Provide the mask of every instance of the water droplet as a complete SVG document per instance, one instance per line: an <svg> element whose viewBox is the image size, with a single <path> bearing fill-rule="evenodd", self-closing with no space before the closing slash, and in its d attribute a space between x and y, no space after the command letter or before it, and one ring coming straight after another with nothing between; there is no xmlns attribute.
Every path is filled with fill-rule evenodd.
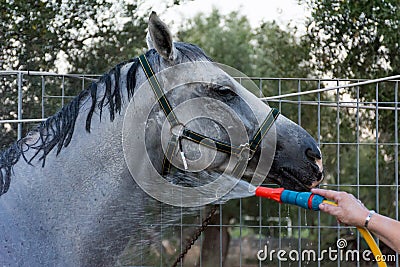
<svg viewBox="0 0 400 267"><path fill-rule="evenodd" d="M305 226L308 226L307 221L307 210L304 210L304 214Z"/></svg>

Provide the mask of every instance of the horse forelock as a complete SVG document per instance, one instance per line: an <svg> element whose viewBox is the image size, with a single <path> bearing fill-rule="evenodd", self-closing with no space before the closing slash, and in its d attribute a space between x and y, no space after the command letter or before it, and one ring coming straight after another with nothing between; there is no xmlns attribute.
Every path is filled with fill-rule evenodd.
<svg viewBox="0 0 400 267"><path fill-rule="evenodd" d="M91 101L90 107L86 119L85 130L90 133L90 129L93 115L97 109L99 113L100 121L103 114L103 109L108 107L110 121L114 120L116 113L120 114L123 103L122 98L124 93L120 87L121 73L121 68L131 63L126 75L126 93L129 101L132 98L136 87L136 73L140 65L137 56L136 58L120 63L102 76L98 81L94 82L90 85L55 114L51 116L30 131L39 135L39 141L38 145L32 145L27 143L25 137L11 144L8 148L0 152L0 195L6 193L9 189L12 172L12 168L22 156L28 164L41 153L38 161L42 161L42 168L45 164L46 157L56 147L58 155L63 148L68 146L72 138L74 132L76 120L79 114L81 105L87 100ZM206 55L202 49L192 44L177 42L175 46L180 55L180 62L189 62L201 60L212 61ZM153 48L145 53L150 64L154 66L160 65L161 57ZM33 156L29 159L25 157L25 153L28 149L32 149L36 150ZM104 93L102 97L98 97L98 88L100 84L104 84Z"/></svg>

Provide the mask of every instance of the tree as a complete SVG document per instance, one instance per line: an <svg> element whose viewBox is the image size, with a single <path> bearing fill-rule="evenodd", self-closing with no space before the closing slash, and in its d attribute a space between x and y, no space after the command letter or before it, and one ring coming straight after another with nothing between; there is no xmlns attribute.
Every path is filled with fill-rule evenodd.
<svg viewBox="0 0 400 267"><path fill-rule="evenodd" d="M232 12L226 16L221 15L218 10L214 9L209 16L201 13L197 15L192 19L187 22L179 29L178 38L183 41L195 44L202 48L211 58L217 62L231 66L249 75L253 74L254 67L252 63L252 58L254 51L251 42L254 38L254 33L247 18L241 15L237 12Z"/></svg>
<svg viewBox="0 0 400 267"><path fill-rule="evenodd" d="M43 0L41 1L4 1L0 3L2 17L1 22L1 31L4 37L0 45L1 51L1 69L13 69L57 71L56 61L61 51L65 53L67 60L71 67L71 71L78 71L82 66L76 66L76 62L82 62L81 58L91 56L95 58L102 57L104 62L92 69L85 68L84 71L97 70L105 71L106 66L111 63L115 64L114 60L123 53L127 54L135 49L143 47L143 37L146 26L143 18L139 17L135 11L138 7L137 3L127 3L120 1L113 3L106 1L83 1L79 0L71 1L67 4ZM100 44L105 44L105 48L114 45L112 52L105 57L97 49L103 48ZM91 52L97 53L87 54Z"/></svg>
<svg viewBox="0 0 400 267"><path fill-rule="evenodd" d="M373 78L381 76L387 76L398 72L400 65L400 46L399 48L400 37L398 33L400 22L400 3L395 0L383 1L379 0L345 1L320 1L308 0L303 2L307 3L310 7L312 12L308 25L309 36L315 62L316 70L325 73L331 73L333 77L364 78Z"/></svg>
<svg viewBox="0 0 400 267"><path fill-rule="evenodd" d="M260 77L266 76L269 77L284 77L288 78L303 77L307 77L309 73L306 66L307 56L309 52L308 46L304 44L302 38L296 37L296 29L283 30L274 22L264 22L255 30L255 48L254 65L256 66L255 71L255 76Z"/></svg>
<svg viewBox="0 0 400 267"><path fill-rule="evenodd" d="M311 51L314 70L317 74L326 74L333 77L363 79L373 79L398 74L400 69L400 37L398 33L400 24L400 2L395 0L384 1L378 0L369 1L365 0L361 1L320 1L308 0L304 2L309 5L312 12L308 24L308 41ZM378 95L374 88L366 88L360 91L359 99L374 99L381 102L394 102L395 98L394 91L383 84L378 90ZM380 138L382 142L388 141L395 127L392 114L382 112L376 119L384 122ZM356 91L351 91L352 97L357 98Z"/></svg>
<svg viewBox="0 0 400 267"><path fill-rule="evenodd" d="M146 21L148 12L144 12L144 16L136 12L141 1L74 0L64 3L60 1L38 0L34 1L6 0L0 2L0 33L2 37L0 41L0 70L19 70L52 71L57 72L60 66L69 73L101 74L116 64L136 55L145 47L145 31L147 27ZM17 85L14 77L8 77L2 76L0 80L0 94L2 101L0 108L0 119L15 119L17 115L15 111L17 104ZM40 92L31 91L28 84L23 85L23 114L29 114L29 118L40 118L41 114L40 105ZM16 125L0 125L0 150L16 139ZM48 99L46 105L54 113L59 106L55 99ZM61 88L60 81L53 80L46 83L46 88ZM81 87L75 84L70 84L65 88L72 88L68 93L75 96ZM40 89L40 81L32 77L24 76L33 83L39 83ZM167 6L178 4L182 1L166 1Z"/></svg>

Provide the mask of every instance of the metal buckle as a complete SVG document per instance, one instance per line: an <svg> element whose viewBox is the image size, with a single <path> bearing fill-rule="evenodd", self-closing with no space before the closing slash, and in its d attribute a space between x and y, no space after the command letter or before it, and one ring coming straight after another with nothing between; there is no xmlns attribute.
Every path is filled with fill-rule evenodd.
<svg viewBox="0 0 400 267"><path fill-rule="evenodd" d="M170 133L178 138L178 143L179 153L184 167L185 171L188 170L188 165L182 146L182 139L183 135L182 135L185 128L185 125L181 123L178 123L170 128Z"/></svg>
<svg viewBox="0 0 400 267"><path fill-rule="evenodd" d="M170 128L170 132L173 136L174 135L178 137L181 137L183 132L185 128L185 125L181 123L179 123L175 125Z"/></svg>

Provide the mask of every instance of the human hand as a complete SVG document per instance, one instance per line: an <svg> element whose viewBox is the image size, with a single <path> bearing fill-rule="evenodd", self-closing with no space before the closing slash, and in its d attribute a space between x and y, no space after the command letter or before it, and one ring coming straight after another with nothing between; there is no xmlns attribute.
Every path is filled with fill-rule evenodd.
<svg viewBox="0 0 400 267"><path fill-rule="evenodd" d="M369 213L369 210L365 207L361 201L356 198L351 194L345 192L329 190L319 189L312 189L311 192L322 196L337 203L337 206L324 203L319 205L320 210L336 217L339 222L344 224L351 225L358 227L364 227L365 220Z"/></svg>

